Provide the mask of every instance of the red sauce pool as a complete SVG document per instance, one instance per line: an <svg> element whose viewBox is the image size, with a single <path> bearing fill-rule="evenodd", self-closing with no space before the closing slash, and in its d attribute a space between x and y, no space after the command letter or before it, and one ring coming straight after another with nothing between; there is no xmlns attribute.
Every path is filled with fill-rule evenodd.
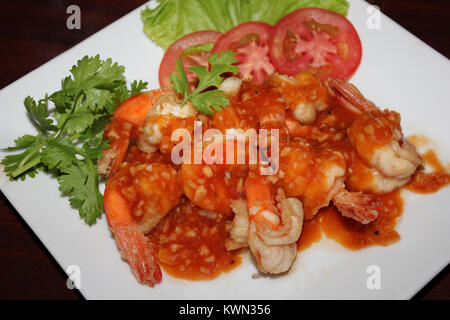
<svg viewBox="0 0 450 320"><path fill-rule="evenodd" d="M397 220L401 215L403 210L403 202L400 191L396 191L391 193L379 196L383 203L382 208L379 213L379 217L373 222L367 225L363 225L351 219L342 216L333 205L327 207L322 209L309 221L305 221L302 233L297 245L299 251L303 251L322 238L323 235L338 242L343 246L351 250L356 250L375 245L379 245L386 246L398 241L400 238L399 234L395 231Z"/></svg>
<svg viewBox="0 0 450 320"><path fill-rule="evenodd" d="M156 257L162 268L169 274L175 277L191 280L209 280L218 277L221 273L230 271L238 266L241 262L241 258L238 251L228 252L225 248L225 239L229 236L227 226L228 220L221 215L200 209L189 202L185 202L171 211L158 225L151 233L149 237L150 241L154 248Z"/></svg>
<svg viewBox="0 0 450 320"><path fill-rule="evenodd" d="M429 165L433 170L432 172L424 172L424 170L417 170L415 174L412 176L411 180L407 186L408 190L418 193L424 193L422 194L432 193L436 192L450 183L450 175L446 169L440 161L434 151L430 149L426 153L422 155L425 164Z"/></svg>
<svg viewBox="0 0 450 320"><path fill-rule="evenodd" d="M395 229L397 223L397 219L401 216L403 209L403 202L400 191L395 192L379 196L383 203L382 209L379 212L378 218L372 223L365 225L344 217L332 206L329 207L319 213L321 227L324 233L327 237L336 241L345 247L352 250L356 250L375 245L379 245L386 246L396 242L401 238Z"/></svg>

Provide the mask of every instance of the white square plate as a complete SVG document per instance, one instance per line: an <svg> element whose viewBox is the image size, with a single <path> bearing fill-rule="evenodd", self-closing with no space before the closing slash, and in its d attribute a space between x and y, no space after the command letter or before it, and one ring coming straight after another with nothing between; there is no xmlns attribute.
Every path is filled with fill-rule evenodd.
<svg viewBox="0 0 450 320"><path fill-rule="evenodd" d="M355 252L347 250L330 240L324 239L299 255L292 270L284 277L251 279L257 268L246 255L240 267L212 281L194 282L176 279L164 274L162 283L153 288L138 285L127 264L121 259L104 217L92 228L84 224L76 211L70 208L68 200L60 195L56 180L45 174L39 174L36 178L18 182L10 182L2 172L0 179L1 190L55 258L64 270L71 265L79 265L81 272L81 292L88 299L122 298L131 299L329 299L403 299L410 298L450 262L450 214L448 206L450 188L445 188L437 193L425 196L404 192L405 208L397 228L402 240L388 247L373 247ZM364 1L355 0L350 3L349 19L355 26L362 40L364 53L362 63L352 80L366 96L381 106L393 108L401 113L405 135L424 134L437 143L439 155L445 160L450 158L449 124L450 114L448 95L450 91L450 66L448 60L382 14L380 29L368 29L366 22L370 14ZM142 6L4 89L0 93L0 148L8 147L15 138L26 133L35 133L26 116L23 100L27 95L39 98L60 88L61 80L77 60L85 55L101 54L101 58L110 57L126 67L127 80L141 79L149 82L150 89L158 87L158 67L164 52L144 35L140 15ZM366 283L369 276L366 272L369 265L378 265L381 271L381 290L368 290Z"/></svg>

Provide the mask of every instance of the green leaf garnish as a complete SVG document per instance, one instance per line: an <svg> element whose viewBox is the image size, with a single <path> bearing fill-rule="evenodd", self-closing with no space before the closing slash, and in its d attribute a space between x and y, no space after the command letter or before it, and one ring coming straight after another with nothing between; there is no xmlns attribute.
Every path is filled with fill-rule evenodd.
<svg viewBox="0 0 450 320"><path fill-rule="evenodd" d="M205 66L195 65L190 67L188 70L198 75L199 81L197 88L191 93L189 93L189 85L182 61L179 58L176 62L176 72L171 74L170 78L175 91L184 95L182 106L189 100L192 102L194 107L202 113L209 115L213 115L213 110L220 111L229 104L226 94L218 89L224 79L221 75L228 73L237 74L240 68L232 64L237 61L234 57L234 53L230 50L222 51L220 55L215 52L209 57L210 69ZM213 89L208 91L205 89Z"/></svg>
<svg viewBox="0 0 450 320"><path fill-rule="evenodd" d="M157 6L147 7L141 11L141 17L145 34L155 43L166 49L174 42L181 37L197 31L206 30L215 30L223 33L244 22L253 21L260 21L273 25L288 13L300 8L313 7L327 9L346 16L350 3L346 0L156 0Z"/></svg>
<svg viewBox="0 0 450 320"><path fill-rule="evenodd" d="M2 159L3 170L13 180L26 178L26 176L34 177L39 169L52 170L56 173L61 192L69 198L71 205L79 211L80 215L89 225L95 223L97 218L101 216L103 208L102 196L98 189L97 160L103 156L102 150L107 149L109 141L103 138L105 127L116 107L126 99L146 89L148 83L140 81L131 82L130 89L126 86L124 74L125 68L115 63L110 59L102 60L98 55L94 57L85 56L70 69L71 75L62 80L62 89L36 102L31 96L26 97L24 103L28 116L39 133L35 136L28 134L15 139L15 146L6 148L5 151L21 151L20 153L8 155ZM49 101L54 102L55 108L50 112L48 107Z"/></svg>

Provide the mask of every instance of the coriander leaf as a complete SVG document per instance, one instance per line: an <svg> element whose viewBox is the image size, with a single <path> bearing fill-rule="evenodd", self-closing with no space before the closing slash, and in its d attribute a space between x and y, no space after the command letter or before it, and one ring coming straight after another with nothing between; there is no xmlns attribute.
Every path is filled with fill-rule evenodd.
<svg viewBox="0 0 450 320"><path fill-rule="evenodd" d="M212 90L203 93L191 96L190 99L197 110L198 110L202 113L209 115L213 115L213 110L212 112L211 107L217 111L222 111L223 108L229 105L229 101L226 94L219 90Z"/></svg>
<svg viewBox="0 0 450 320"><path fill-rule="evenodd" d="M209 115L213 115L213 110L220 111L229 104L226 94L217 89L223 81L222 74L229 73L237 74L240 68L232 64L237 61L234 57L234 53L230 50L220 52L220 57L217 53L213 53L209 58L210 66L209 72L207 66L194 65L188 69L198 75L199 81L197 88L190 94L188 92L189 87L188 82L182 61L179 58L176 62L176 73L169 74L176 92L184 94L183 106L190 99L194 107L202 113ZM206 91L206 89L211 89Z"/></svg>
<svg viewBox="0 0 450 320"><path fill-rule="evenodd" d="M194 65L188 69L196 74L199 78L199 83L197 88L194 92L200 92L210 87L219 87L223 80L224 79L220 76L225 73L230 73L237 74L239 71L239 67L232 64L238 61L234 57L234 53L230 50L225 50L227 51L222 51L220 57L215 51L209 58L210 65L210 70L208 71L206 66Z"/></svg>
<svg viewBox="0 0 450 320"><path fill-rule="evenodd" d="M124 67L120 66L116 63L113 64L111 58L101 61L99 55L94 56L96 57L90 57L86 56L77 62L77 65L72 67L70 71L74 79L66 78L63 84L63 89L76 94L84 89L95 88L112 90L118 86L125 83L124 72Z"/></svg>
<svg viewBox="0 0 450 320"><path fill-rule="evenodd" d="M36 136L28 135L29 134L22 136L14 140L15 144L15 146L13 147L8 147L4 149L8 151L18 150L26 148L32 144L33 143L34 143L37 137Z"/></svg>
<svg viewBox="0 0 450 320"><path fill-rule="evenodd" d="M56 92L55 92L49 96L49 100L51 101L55 104L57 111L61 113L68 109L73 105L73 101L75 97L72 93L65 90L60 90Z"/></svg>
<svg viewBox="0 0 450 320"><path fill-rule="evenodd" d="M76 161L77 149L71 142L64 138L59 137L55 139L48 139L46 147L42 148L41 157L41 162L45 165L50 169L57 168L61 170L70 166Z"/></svg>
<svg viewBox="0 0 450 320"><path fill-rule="evenodd" d="M97 218L101 217L103 206L103 199L98 189L98 178L96 168L89 159L88 161L79 161L75 164L64 169L63 174L58 177L57 178L60 185L59 190L65 195L69 197L69 200L72 207L79 210L80 217L84 219L87 224L91 225L96 222Z"/></svg>
<svg viewBox="0 0 450 320"><path fill-rule="evenodd" d="M176 92L183 93L186 97L188 93L188 87L189 89L188 81L184 68L183 63L181 59L177 59L176 62L176 73L174 73L170 74L170 78Z"/></svg>
<svg viewBox="0 0 450 320"><path fill-rule="evenodd" d="M117 106L129 98L135 95L140 93L146 89L148 84L149 83L141 81L137 82L135 79L130 85L130 89L128 89L126 85L122 85L117 88L116 91L116 96ZM111 112L115 110L113 108L113 110Z"/></svg>
<svg viewBox="0 0 450 320"><path fill-rule="evenodd" d="M28 115L33 123L38 129L40 131L45 134L49 131L55 130L57 128L53 124L53 120L49 119L48 106L48 99L46 98L41 100L37 103L32 97L28 96L24 99L24 104L27 111Z"/></svg>
<svg viewBox="0 0 450 320"><path fill-rule="evenodd" d="M107 123L111 120L112 116L108 114L109 115L104 115L96 119L92 125L83 133L83 136L79 137L81 141L81 142L90 141L95 144L95 141L100 140L104 140L104 137L103 139L105 128Z"/></svg>
<svg viewBox="0 0 450 320"><path fill-rule="evenodd" d="M83 101L83 106L93 112L100 112L104 110L112 98L111 92L108 90L94 88L90 88L83 91L85 99Z"/></svg>
<svg viewBox="0 0 450 320"><path fill-rule="evenodd" d="M91 141L85 142L82 146L83 155L86 157L90 159L97 160L102 159L104 155L102 151L110 147L109 142L108 140L101 139L97 139Z"/></svg>
<svg viewBox="0 0 450 320"><path fill-rule="evenodd" d="M72 113L68 113L55 115L55 117L58 121L58 126L62 131L64 133L70 135L82 134L88 127L90 127L99 116L94 114L87 110L82 110Z"/></svg>
<svg viewBox="0 0 450 320"><path fill-rule="evenodd" d="M70 202L73 207L79 210L80 215L89 224L94 223L101 214L103 207L102 196L98 189L97 160L103 156L102 150L107 149L109 140L104 138L104 130L116 107L127 98L140 92L146 88L147 82L138 81L131 82L130 89L126 86L123 66L113 63L111 59L101 60L98 55L94 57L84 56L70 69L71 75L63 79L61 83L61 90L55 92L36 102L32 97L27 97L24 102L29 117L39 132L38 136L24 135L15 140L15 146L5 149L9 151L22 150L17 154L8 155L2 159L3 171L12 179L23 179L27 176L34 177L39 169L51 169L55 173L60 184L60 190L69 197ZM56 108L49 110L48 105L49 101L54 103ZM49 136L48 131L53 131Z"/></svg>
<svg viewBox="0 0 450 320"><path fill-rule="evenodd" d="M5 156L0 163L4 166L3 170L11 179L15 179L19 178L23 181L27 175L34 177L37 172L35 167L39 165L41 161L39 151L41 147L45 144L45 140L40 137L40 135L34 137L27 135L26 142L22 137L19 141L14 148L11 148L11 150L26 149L21 153Z"/></svg>
<svg viewBox="0 0 450 320"><path fill-rule="evenodd" d="M135 80L130 84L129 97L126 98L128 98L135 95L140 93L146 89L147 89L148 83L141 80L138 82Z"/></svg>
<svg viewBox="0 0 450 320"><path fill-rule="evenodd" d="M82 148L83 156L93 160L97 160L103 157L103 150L109 148L109 139L104 139L104 132L106 123L108 123L111 117L110 116L106 116L96 120L92 126L80 137L79 142L82 143Z"/></svg>

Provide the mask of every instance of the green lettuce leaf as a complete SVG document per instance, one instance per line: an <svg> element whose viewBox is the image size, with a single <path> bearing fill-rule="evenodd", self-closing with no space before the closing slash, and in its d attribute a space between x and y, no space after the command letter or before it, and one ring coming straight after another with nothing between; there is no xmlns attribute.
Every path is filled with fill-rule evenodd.
<svg viewBox="0 0 450 320"><path fill-rule="evenodd" d="M159 4L155 8L151 9L147 7L141 13L141 17L144 24L144 31L149 38L156 43L166 49L176 40L183 36L196 31L205 30L216 30L221 32L225 32L238 24L249 21L262 21L273 25L281 18L288 13L300 8L309 7L316 7L331 10L341 14L345 16L348 11L349 4L347 0L156 0Z"/></svg>

